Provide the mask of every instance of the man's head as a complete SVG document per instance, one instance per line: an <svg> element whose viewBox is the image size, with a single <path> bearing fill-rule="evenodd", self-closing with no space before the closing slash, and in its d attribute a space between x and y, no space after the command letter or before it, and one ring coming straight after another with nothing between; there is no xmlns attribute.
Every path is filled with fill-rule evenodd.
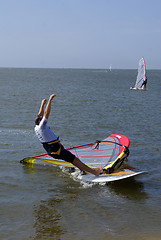
<svg viewBox="0 0 161 240"><path fill-rule="evenodd" d="M40 121L42 120L42 116L41 115L37 115L35 119L35 124L38 125L39 125Z"/></svg>

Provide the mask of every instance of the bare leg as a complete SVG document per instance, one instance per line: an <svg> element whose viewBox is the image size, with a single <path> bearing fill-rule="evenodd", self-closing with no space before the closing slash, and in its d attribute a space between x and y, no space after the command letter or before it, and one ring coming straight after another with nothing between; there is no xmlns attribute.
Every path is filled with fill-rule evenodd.
<svg viewBox="0 0 161 240"><path fill-rule="evenodd" d="M97 176L102 172L102 167L98 168L94 169L96 168L91 168L86 165L80 161L76 156L73 162L73 166L74 165L80 169L81 171L85 171L93 174Z"/></svg>

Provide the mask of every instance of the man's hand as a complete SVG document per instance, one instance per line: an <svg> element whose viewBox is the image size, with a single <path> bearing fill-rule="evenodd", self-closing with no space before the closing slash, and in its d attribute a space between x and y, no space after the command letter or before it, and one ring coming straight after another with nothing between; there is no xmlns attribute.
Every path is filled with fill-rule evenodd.
<svg viewBox="0 0 161 240"><path fill-rule="evenodd" d="M45 105L47 101L48 100L44 99L42 101L42 105Z"/></svg>
<svg viewBox="0 0 161 240"><path fill-rule="evenodd" d="M51 97L49 99L51 100L57 95L53 94L49 96Z"/></svg>

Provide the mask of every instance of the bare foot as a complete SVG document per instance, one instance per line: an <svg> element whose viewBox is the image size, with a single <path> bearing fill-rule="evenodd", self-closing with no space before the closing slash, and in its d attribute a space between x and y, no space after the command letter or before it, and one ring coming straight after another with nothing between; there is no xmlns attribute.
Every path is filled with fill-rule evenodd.
<svg viewBox="0 0 161 240"><path fill-rule="evenodd" d="M97 176L101 175L100 174L103 170L102 166L99 168L95 169L95 173L93 173Z"/></svg>

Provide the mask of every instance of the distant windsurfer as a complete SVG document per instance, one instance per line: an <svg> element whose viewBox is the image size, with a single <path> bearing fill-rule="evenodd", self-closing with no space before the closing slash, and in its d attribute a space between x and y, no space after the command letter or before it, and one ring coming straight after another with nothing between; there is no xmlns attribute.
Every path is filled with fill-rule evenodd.
<svg viewBox="0 0 161 240"><path fill-rule="evenodd" d="M66 150L60 142L58 137L55 135L47 124L51 109L51 103L56 94L51 94L48 101L45 99L42 100L40 108L38 114L35 119L35 127L34 129L37 136L40 141L43 145L44 149L46 150L48 154L54 158L63 160L71 163L77 167L82 171L89 172L97 176L102 172L102 167L98 168L91 168L86 165L83 163L73 154L70 151ZM47 103L45 110L44 112L44 105Z"/></svg>
<svg viewBox="0 0 161 240"><path fill-rule="evenodd" d="M147 81L147 77L146 77L143 82L141 86L142 89L142 86L145 90L146 89Z"/></svg>

